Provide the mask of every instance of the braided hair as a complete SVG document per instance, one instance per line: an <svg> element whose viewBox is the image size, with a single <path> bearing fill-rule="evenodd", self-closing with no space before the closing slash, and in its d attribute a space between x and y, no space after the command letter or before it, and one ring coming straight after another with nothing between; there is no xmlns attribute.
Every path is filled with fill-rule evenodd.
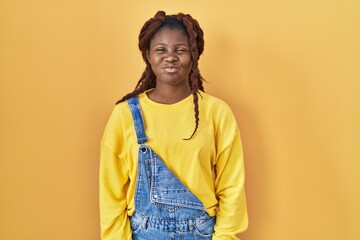
<svg viewBox="0 0 360 240"><path fill-rule="evenodd" d="M158 11L155 16L147 21L142 28L139 35L139 41L138 46L142 54L143 59L146 64L146 67L134 90L123 97L116 104L125 101L130 98L138 95L156 86L156 77L151 68L150 62L147 57L147 52L150 48L150 43L155 34L161 30L166 28L173 29L177 29L183 31L188 37L191 56L193 63L188 77L189 84L193 98L195 118L195 128L191 136L185 140L191 139L197 131L199 123L199 115L198 94L200 94L199 90L204 92L203 82L204 80L201 75L198 66L198 60L204 49L204 43L203 32L197 21L188 14L180 13L173 15L168 15L163 11Z"/></svg>

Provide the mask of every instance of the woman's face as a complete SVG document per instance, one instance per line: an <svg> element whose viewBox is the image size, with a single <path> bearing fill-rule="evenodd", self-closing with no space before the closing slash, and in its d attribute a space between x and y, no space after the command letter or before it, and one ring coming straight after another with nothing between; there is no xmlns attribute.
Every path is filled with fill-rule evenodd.
<svg viewBox="0 0 360 240"><path fill-rule="evenodd" d="M168 85L182 87L188 87L188 77L192 66L192 62L187 34L178 29L173 29L165 28L156 33L150 43L150 48L148 52L148 57L151 63L151 67L156 77L156 82L157 86L164 85Z"/></svg>

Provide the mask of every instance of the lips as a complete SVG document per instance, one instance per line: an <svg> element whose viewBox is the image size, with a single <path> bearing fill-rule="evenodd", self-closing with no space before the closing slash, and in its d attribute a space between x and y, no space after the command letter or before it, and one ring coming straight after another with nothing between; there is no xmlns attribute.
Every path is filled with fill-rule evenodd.
<svg viewBox="0 0 360 240"><path fill-rule="evenodd" d="M171 65L167 65L161 68L164 69L165 72L171 73L176 72L179 68L177 66Z"/></svg>

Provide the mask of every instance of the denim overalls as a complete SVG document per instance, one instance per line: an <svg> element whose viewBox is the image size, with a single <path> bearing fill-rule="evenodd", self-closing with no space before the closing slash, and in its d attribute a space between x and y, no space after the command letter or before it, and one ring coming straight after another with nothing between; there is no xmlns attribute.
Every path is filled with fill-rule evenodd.
<svg viewBox="0 0 360 240"><path fill-rule="evenodd" d="M128 99L128 104L132 114L138 142L139 146L138 157L138 168L135 198L135 210L134 215L130 217L133 240L211 240L214 231L215 217L211 217L207 214L201 201L185 187L167 167L151 148L144 143L147 141L139 101L137 97Z"/></svg>

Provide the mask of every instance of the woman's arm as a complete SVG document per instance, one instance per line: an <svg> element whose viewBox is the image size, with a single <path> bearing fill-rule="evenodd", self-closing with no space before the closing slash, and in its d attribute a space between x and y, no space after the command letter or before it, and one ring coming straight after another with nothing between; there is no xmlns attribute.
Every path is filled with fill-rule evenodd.
<svg viewBox="0 0 360 240"><path fill-rule="evenodd" d="M216 176L215 181L215 189L218 200L218 209L213 240L223 240L238 239L236 235L237 234L246 230L248 225L248 220L246 200L244 185L245 179L245 173L242 144L239 130L235 119L230 109L229 108L225 108L221 115L223 116L219 122L216 136L217 148L217 160L215 166L215 172Z"/></svg>
<svg viewBox="0 0 360 240"><path fill-rule="evenodd" d="M130 222L127 213L127 193L129 185L129 169L123 158L119 156L124 151L126 144L125 145L123 126L125 124L123 111L121 106L117 105L113 111L108 121L102 137L100 153L99 186L100 214L101 240L131 240L131 235Z"/></svg>
<svg viewBox="0 0 360 240"><path fill-rule="evenodd" d="M127 205L126 194L129 183L128 174L128 170L121 160L113 152L108 146L102 144L101 148L100 161L99 184L100 214L101 240L130 240L131 236L130 223L127 214Z"/></svg>

